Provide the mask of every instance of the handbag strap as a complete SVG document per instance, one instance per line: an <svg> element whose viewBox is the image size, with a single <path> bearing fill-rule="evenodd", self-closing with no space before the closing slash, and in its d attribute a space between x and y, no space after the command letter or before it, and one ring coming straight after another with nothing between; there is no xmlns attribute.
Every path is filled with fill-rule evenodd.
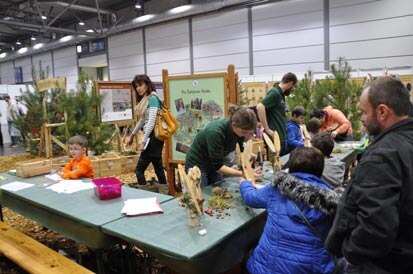
<svg viewBox="0 0 413 274"><path fill-rule="evenodd" d="M320 231L313 226L309 221L301 210L295 202L296 201L291 200L292 203L297 210L300 214L302 218L310 229L312 230L314 234L318 236L324 243L325 239L325 238Z"/></svg>
<svg viewBox="0 0 413 274"><path fill-rule="evenodd" d="M165 105L164 104L160 99L156 92L151 92L151 95L155 96L158 100L158 101L160 104L160 109L165 108Z"/></svg>

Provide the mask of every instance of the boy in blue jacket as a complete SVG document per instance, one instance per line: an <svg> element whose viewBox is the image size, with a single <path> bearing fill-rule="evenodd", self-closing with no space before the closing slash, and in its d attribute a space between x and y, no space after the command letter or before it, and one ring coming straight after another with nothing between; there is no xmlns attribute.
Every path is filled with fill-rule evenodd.
<svg viewBox="0 0 413 274"><path fill-rule="evenodd" d="M305 110L302 106L298 106L293 109L292 114L292 118L287 124L287 144L286 149L288 154L290 152L293 150L298 147L304 147L304 140L300 125L304 123L304 118L306 114Z"/></svg>

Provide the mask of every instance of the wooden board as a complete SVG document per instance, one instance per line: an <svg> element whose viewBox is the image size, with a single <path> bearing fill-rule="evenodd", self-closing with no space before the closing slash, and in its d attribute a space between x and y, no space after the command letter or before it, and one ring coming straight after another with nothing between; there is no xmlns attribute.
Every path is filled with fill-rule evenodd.
<svg viewBox="0 0 413 274"><path fill-rule="evenodd" d="M99 161L99 177L103 177L120 175L121 173L121 166L120 157L114 153L108 153L110 154L105 154L97 156L96 157Z"/></svg>
<svg viewBox="0 0 413 274"><path fill-rule="evenodd" d="M8 225L0 221L0 252L17 264L29 273L39 274L58 273L70 273L72 274L83 273L81 274L94 273L89 270L51 249L30 237L8 226Z"/></svg>

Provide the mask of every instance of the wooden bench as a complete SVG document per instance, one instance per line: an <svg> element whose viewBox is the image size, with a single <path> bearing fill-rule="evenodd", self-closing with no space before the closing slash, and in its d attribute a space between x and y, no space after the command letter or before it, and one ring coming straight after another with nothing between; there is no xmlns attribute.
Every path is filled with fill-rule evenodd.
<svg viewBox="0 0 413 274"><path fill-rule="evenodd" d="M7 257L29 273L43 274L54 273L68 273L72 274L79 273L85 274L94 273L89 270L46 246L32 238L12 228L3 222L0 222L0 253Z"/></svg>

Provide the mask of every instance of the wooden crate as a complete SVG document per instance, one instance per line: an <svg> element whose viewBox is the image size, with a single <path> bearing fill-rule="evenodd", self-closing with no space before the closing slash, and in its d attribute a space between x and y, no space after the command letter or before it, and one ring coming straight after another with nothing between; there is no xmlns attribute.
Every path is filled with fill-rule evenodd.
<svg viewBox="0 0 413 274"><path fill-rule="evenodd" d="M52 171L56 171L65 167L70 161L70 157L68 156L63 156L59 157L51 159L51 169Z"/></svg>
<svg viewBox="0 0 413 274"><path fill-rule="evenodd" d="M50 159L35 159L31 160L23 161L16 163L16 174L17 176L26 178L44 174L50 173L51 169Z"/></svg>
<svg viewBox="0 0 413 274"><path fill-rule="evenodd" d="M100 166L99 159L95 156L88 156L91 162L92 168L94 172L94 178L102 177L100 175Z"/></svg>
<svg viewBox="0 0 413 274"><path fill-rule="evenodd" d="M96 157L98 158L99 162L99 176L94 175L97 177L117 176L121 174L121 166L120 157L114 153L107 153L109 154L105 154L97 156Z"/></svg>
<svg viewBox="0 0 413 274"><path fill-rule="evenodd" d="M121 171L122 175L124 173L134 172L138 161L139 159L139 155L119 155L120 159L121 167Z"/></svg>

